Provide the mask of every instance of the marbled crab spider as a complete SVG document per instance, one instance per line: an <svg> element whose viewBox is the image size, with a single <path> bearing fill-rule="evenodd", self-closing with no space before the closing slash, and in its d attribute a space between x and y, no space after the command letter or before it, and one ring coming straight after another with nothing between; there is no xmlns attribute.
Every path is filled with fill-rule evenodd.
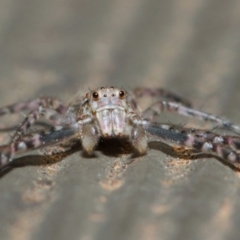
<svg viewBox="0 0 240 240"><path fill-rule="evenodd" d="M240 137L236 136L222 135L205 130L186 128L169 124L163 124L152 121L152 117L158 115L164 111L168 111L197 118L215 123L220 127L236 133L240 133L240 126L233 124L229 121L207 113L193 109L188 102L172 93L163 89L137 88L128 94L125 90L112 87L102 87L93 91L89 91L82 97L77 98L75 101L67 105L54 98L44 97L7 106L0 109L0 116L7 114L27 111L28 113L24 120L17 129L8 144L0 147L0 168L11 162L16 154L39 148L50 147L54 147L58 153L71 149L76 143L81 142L82 147L87 153L91 154L98 143L100 138L125 138L130 142L140 155L146 153L148 144L148 136L153 137L161 141L166 142L171 145L189 148L200 153L208 153L216 156L234 166L240 164ZM158 100L145 110L140 113L135 99L145 95L159 98ZM47 131L42 131L29 133L29 129L40 119L45 119L52 127Z"/></svg>

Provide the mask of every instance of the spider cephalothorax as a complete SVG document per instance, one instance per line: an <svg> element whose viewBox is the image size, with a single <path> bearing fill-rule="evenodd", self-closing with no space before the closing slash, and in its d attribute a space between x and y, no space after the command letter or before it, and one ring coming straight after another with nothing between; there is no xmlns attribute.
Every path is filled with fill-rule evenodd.
<svg viewBox="0 0 240 240"><path fill-rule="evenodd" d="M128 100L127 92L121 89L116 88L112 87L108 88L101 87L101 88L88 92L83 100L83 104L80 109L77 117L80 127L82 143L83 148L90 154L98 142L100 137L107 138L114 137L118 137L129 138L132 142L134 147L142 154L146 152L147 146L147 142L146 135L142 127L141 123L140 118L133 110Z"/></svg>
<svg viewBox="0 0 240 240"><path fill-rule="evenodd" d="M196 129L190 129L169 124L163 124L152 121L153 117L164 111L169 111L215 123L220 127L236 133L240 133L240 126L234 125L229 121L204 112L193 109L189 102L164 89L138 88L128 93L125 90L113 87L103 87L88 92L68 105L54 98L44 97L24 102L13 104L6 107L0 108L0 116L10 113L16 113L28 110L28 114L12 137L10 143L0 147L0 165L4 166L12 160L15 154L39 148L49 147L53 147L59 151L65 151L71 149L77 142L81 142L83 148L90 155L101 138L123 138L130 141L139 154L144 154L147 150L147 136L153 137L159 141L163 141L169 144L189 148L199 153L206 152L219 157L230 164L237 166L240 164L240 138L237 136L220 135L211 131ZM156 101L149 107L140 113L136 99L144 95L147 96L155 97ZM29 133L31 126L35 124L38 119L45 119L52 127L47 131L42 131Z"/></svg>

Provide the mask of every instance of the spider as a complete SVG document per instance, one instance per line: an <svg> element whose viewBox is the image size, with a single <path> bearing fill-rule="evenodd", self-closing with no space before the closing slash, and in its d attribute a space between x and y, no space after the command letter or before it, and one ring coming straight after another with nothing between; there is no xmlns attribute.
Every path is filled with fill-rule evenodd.
<svg viewBox="0 0 240 240"><path fill-rule="evenodd" d="M148 139L153 137L159 141L166 142L170 145L178 146L191 149L199 153L207 153L217 157L234 166L240 164L240 137L232 135L221 135L209 130L190 128L168 124L159 123L153 121L154 117L165 111L169 111L215 123L220 127L236 133L240 133L240 126L232 124L230 121L192 108L189 102L169 91L159 88L155 89L147 88L137 88L128 93L125 90L113 87L102 87L95 90L90 90L83 96L77 97L74 101L69 104L65 104L57 99L49 97L43 97L28 101L18 103L7 106L0 109L0 116L7 114L27 111L28 113L24 120L16 130L9 143L0 147L0 167L3 167L12 161L15 155L21 153L39 148L53 147L58 152L63 152L71 149L75 144L80 142L84 151L90 155L98 144L100 139L109 138L120 138L127 139L137 151L139 155L145 154L148 147ZM152 104L144 111L140 111L137 104L136 99L144 96L149 96L157 98L157 101ZM45 131L29 132L32 126L42 119L47 120L51 128Z"/></svg>

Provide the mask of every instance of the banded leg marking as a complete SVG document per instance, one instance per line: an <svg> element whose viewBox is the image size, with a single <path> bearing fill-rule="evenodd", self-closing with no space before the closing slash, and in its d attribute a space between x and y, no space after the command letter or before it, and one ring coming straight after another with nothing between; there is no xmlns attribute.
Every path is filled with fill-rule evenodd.
<svg viewBox="0 0 240 240"><path fill-rule="evenodd" d="M204 130L193 130L185 128L175 127L170 125L164 124L145 123L143 126L144 128L149 134L172 143L191 148L195 149L200 152L211 153L218 156L224 160L232 164L240 164L240 154L236 151L240 150L240 138L236 136L221 136L217 134L209 132L205 132Z"/></svg>
<svg viewBox="0 0 240 240"><path fill-rule="evenodd" d="M215 116L211 114L207 113L187 107L181 105L173 102L159 101L153 104L143 112L143 117L147 118L152 115L156 116L165 111L178 113L178 114L197 118L205 121L209 121L214 123L218 123L220 127L224 128L233 132L240 133L240 126L236 125L235 125L228 120Z"/></svg>
<svg viewBox="0 0 240 240"><path fill-rule="evenodd" d="M27 135L19 139L15 142L13 142L8 145L4 145L0 147L0 165L1 167L11 162L14 156L19 153L23 153L27 151L52 145L66 141L73 137L76 137L76 134L80 134L78 132L78 128L73 126L71 127L65 128L51 132L43 133L44 132Z"/></svg>
<svg viewBox="0 0 240 240"><path fill-rule="evenodd" d="M34 110L28 114L24 120L17 129L11 139L11 142L16 142L21 136L25 134L30 127L40 118L46 119L47 120L54 126L64 122L65 117L54 110L55 109L44 108L40 106L37 110Z"/></svg>
<svg viewBox="0 0 240 240"><path fill-rule="evenodd" d="M48 97L42 97L36 99L18 103L12 104L8 106L0 108L0 116L2 116L8 114L19 113L23 111L32 111L39 108L41 106L54 109L59 113L64 114L67 110L67 106L65 106L62 102L57 99Z"/></svg>

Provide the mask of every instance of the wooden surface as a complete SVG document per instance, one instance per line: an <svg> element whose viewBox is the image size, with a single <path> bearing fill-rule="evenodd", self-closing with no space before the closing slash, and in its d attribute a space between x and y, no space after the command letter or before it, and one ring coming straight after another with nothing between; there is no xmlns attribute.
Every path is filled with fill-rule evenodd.
<svg viewBox="0 0 240 240"><path fill-rule="evenodd" d="M56 96L65 101L88 88L113 85L128 89L139 86L164 87L190 99L197 108L230 118L235 122L240 123L239 103L240 77L239 65L240 61L240 1L236 0L184 0L180 1L134 0L100 0L96 1L72 0L17 0L1 0L0 6L0 106L44 95ZM30 153L31 157L20 158L25 164L1 175L0 184L0 240L7 240L61 240L65 239L78 240L128 240L229 239L239 239L240 211L240 183L239 174L215 159L200 159L193 161L187 161L168 156L150 145L147 156L135 158L133 164L128 164L131 154L122 150L116 143L105 143L96 152L95 157L90 158L77 151L62 159L52 159L53 164L44 164L38 152ZM184 118L168 116L159 120L181 123L199 127L200 123ZM2 118L0 124L8 124L20 121L15 115ZM2 144L8 140L8 133L1 133L0 140Z"/></svg>

